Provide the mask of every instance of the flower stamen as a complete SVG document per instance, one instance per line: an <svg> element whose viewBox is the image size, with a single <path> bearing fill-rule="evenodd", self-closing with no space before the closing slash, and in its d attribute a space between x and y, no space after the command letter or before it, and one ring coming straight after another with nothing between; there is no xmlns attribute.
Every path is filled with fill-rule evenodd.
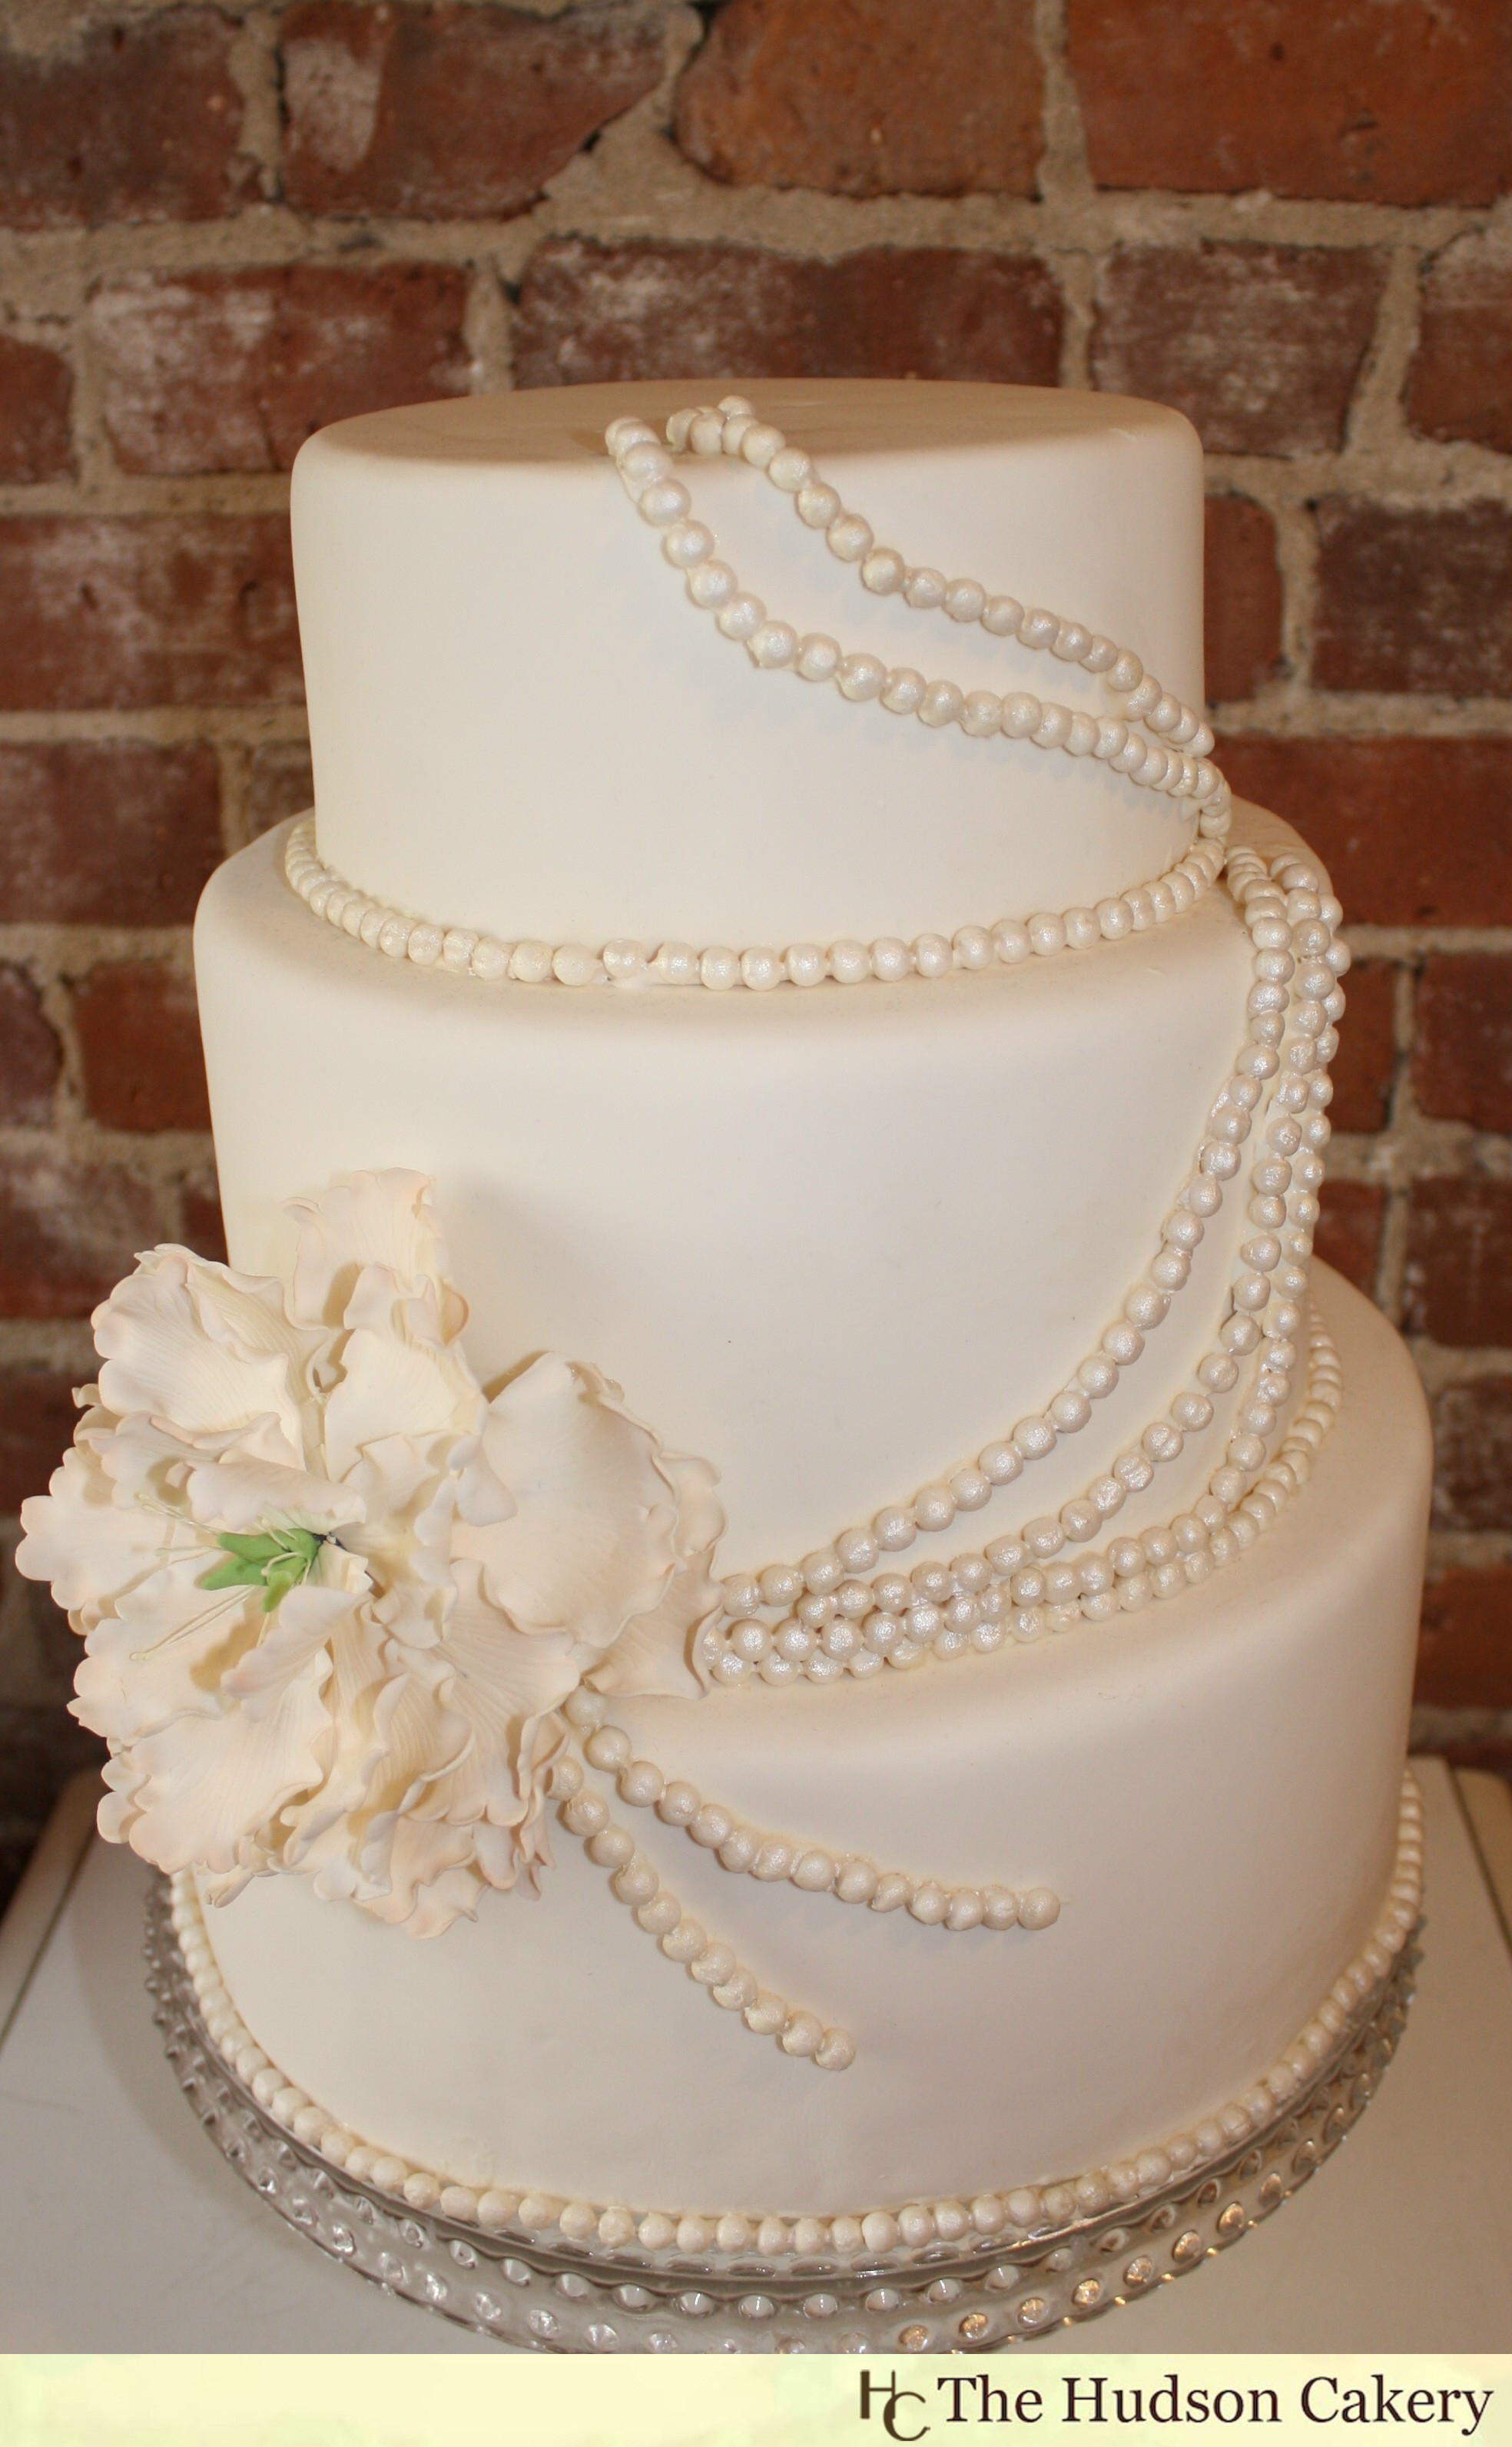
<svg viewBox="0 0 1512 2447"><path fill-rule="evenodd" d="M326 1534L293 1527L253 1535L220 1533L215 1543L228 1557L203 1577L199 1584L205 1588L263 1587L263 1612L272 1612L289 1590L304 1583L313 1571L322 1546L327 1543Z"/></svg>

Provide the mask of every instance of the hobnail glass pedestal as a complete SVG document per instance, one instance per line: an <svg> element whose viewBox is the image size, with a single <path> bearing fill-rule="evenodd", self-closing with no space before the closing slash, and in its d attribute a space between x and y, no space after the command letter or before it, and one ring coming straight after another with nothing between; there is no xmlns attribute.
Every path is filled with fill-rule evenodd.
<svg viewBox="0 0 1512 2447"><path fill-rule="evenodd" d="M1314 2078L1261 2132L1140 2201L1048 2231L856 2260L687 2259L628 2249L580 2248L481 2229L411 2206L337 2170L284 2129L218 2054L206 2029L172 1919L168 1882L157 1878L149 1896L146 1937L147 1984L167 2055L204 2128L247 2184L312 2243L386 2290L512 2346L548 2352L988 2353L1137 2300L1231 2247L1317 2172L1362 2115L1398 2044L1411 1998L1418 1932L1368 1996Z"/></svg>

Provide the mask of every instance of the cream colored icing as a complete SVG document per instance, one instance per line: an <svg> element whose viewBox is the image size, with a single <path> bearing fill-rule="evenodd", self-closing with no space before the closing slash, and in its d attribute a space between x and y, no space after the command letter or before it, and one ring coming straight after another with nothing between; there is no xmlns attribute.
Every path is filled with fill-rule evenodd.
<svg viewBox="0 0 1512 2447"><path fill-rule="evenodd" d="M1033 2184L1125 2156L1231 2098L1284 2048L1370 1934L1391 1871L1430 1465L1425 1407L1407 1354L1361 1298L1322 1269L1319 1304L1343 1356L1346 1403L1307 1489L1241 1567L1132 1622L925 1676L820 1689L614 1704L639 1751L710 1791L739 1795L754 1820L971 1879L1008 1858L1065 1898L1052 1929L954 1934L728 1874L672 1830L648 1824L645 1848L686 1902L782 1987L867 2035L867 2047L839 2083L749 2041L670 1969L576 1846L560 1840L546 1902L496 1897L417 1956L357 1914L325 1909L293 1879L258 1880L213 1922L214 1952L242 2021L289 2079L347 2126L417 2166L474 2189L512 2183L567 2198L830 2214L862 2204L972 2193L990 2176Z"/></svg>
<svg viewBox="0 0 1512 2447"><path fill-rule="evenodd" d="M275 835L219 870L200 907L196 957L230 1247L238 1265L280 1271L283 1199L375 1162L406 1164L437 1180L440 1219L474 1309L466 1347L482 1381L539 1348L592 1355L671 1447L714 1460L728 1523L722 1569L752 1568L808 1548L1043 1405L1074 1369L1139 1277L1243 1035L1249 946L1221 892L1159 931L1019 968L767 995L548 996L506 981L481 997L472 980L384 960L313 922L282 881ZM1207 1232L1181 1297L1127 1379L1098 1408L1095 1454L1074 1437L1041 1465L1032 1508L1052 1512L1177 1393L1207 1345L1248 1223L1236 1196ZM1119 1517L1135 1533L1198 1496L1222 1449L1223 1401L1215 1426ZM1252 810L1238 820L1273 850L1295 836ZM995 1502L973 1520L973 1542L1012 1525Z"/></svg>
<svg viewBox="0 0 1512 2447"><path fill-rule="evenodd" d="M322 855L361 888L404 910L449 913L489 934L596 944L617 936L738 945L950 933L985 913L1087 906L1171 866L1192 834L1194 813L1089 764L890 720L778 673L755 672L690 605L625 501L601 436L612 415L634 410L658 423L689 398L687 385L638 384L473 398L382 413L328 428L302 450L293 479L295 569ZM1191 427L1168 409L1126 399L1005 386L751 383L752 403L819 458L909 559L978 579L1125 640L1184 701L1201 704L1201 455ZM930 625L938 629L938 664L965 687L1021 687L1039 656L862 592L769 488L731 463L710 463L696 478L700 499L746 580L797 621L895 661L927 664ZM1056 691L1074 711L1117 711L1102 681L1057 664Z"/></svg>
<svg viewBox="0 0 1512 2447"><path fill-rule="evenodd" d="M349 2133L269 2059L248 2032L219 1973L192 1872L180 1872L172 1883L172 1920L212 2042L275 2119L349 2176L403 2198L407 2207L501 2231L617 2249L633 2243L651 2252L785 2255L877 2253L984 2239L1017 2229L1036 2234L1157 2192L1173 2179L1261 2134L1318 2073L1350 2047L1361 2004L1376 1997L1418 1923L1422 1893L1422 1804L1410 1772L1404 1779L1392 1880L1372 1932L1283 2053L1237 2097L1139 2153L1045 2186L1013 2185L993 2169L991 2189L965 2197L860 2209L827 2219L727 2210L721 2213L635 2209L493 2186L480 2190L444 2179Z"/></svg>

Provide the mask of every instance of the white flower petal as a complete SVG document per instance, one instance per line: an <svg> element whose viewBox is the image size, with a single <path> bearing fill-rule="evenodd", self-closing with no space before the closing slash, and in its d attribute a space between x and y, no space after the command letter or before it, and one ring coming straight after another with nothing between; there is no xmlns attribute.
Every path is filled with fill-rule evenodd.
<svg viewBox="0 0 1512 2447"><path fill-rule="evenodd" d="M443 1349L362 1328L348 1336L341 1350L342 1377L325 1405L326 1465L332 1478L346 1478L369 1442L399 1434L420 1440L443 1434L456 1439L479 1432L483 1408L482 1392L459 1359Z"/></svg>
<svg viewBox="0 0 1512 2447"><path fill-rule="evenodd" d="M662 1454L660 1466L672 1482L678 1496L677 1543L680 1560L665 1594L654 1608L632 1622L586 1678L599 1691L617 1696L702 1697L707 1686L693 1664L698 1632L722 1603L722 1593L710 1575L714 1550L725 1525L725 1514L712 1494L718 1475L708 1463L691 1457Z"/></svg>
<svg viewBox="0 0 1512 2447"><path fill-rule="evenodd" d="M282 1287L195 1260L186 1251L167 1247L149 1253L93 1318L101 1357L100 1387L103 1402L119 1416L140 1412L169 1420L189 1437L222 1433L272 1416L285 1448L281 1457L297 1466L304 1458L302 1413L306 1374L327 1338L292 1327L282 1313Z"/></svg>
<svg viewBox="0 0 1512 2447"><path fill-rule="evenodd" d="M102 1377L48 1495L27 1506L22 1570L51 1579L86 1640L73 1711L111 1743L101 1830L169 1869L195 1864L207 1900L225 1901L254 1876L280 1868L420 1936L474 1912L482 1887L532 1883L548 1861L548 1782L567 1734L558 1711L586 1668L616 1692L694 1690L689 1644L719 1597L709 1572L722 1523L708 1465L667 1454L597 1372L547 1355L486 1403L458 1339L466 1310L444 1278L444 1257L420 1176L364 1174L292 1209L300 1226L293 1292L168 1248L153 1251L97 1315ZM319 1537L306 1579L268 1603L263 1583L206 1588L228 1561L221 1540L293 1528Z"/></svg>
<svg viewBox="0 0 1512 2447"><path fill-rule="evenodd" d="M270 1704L256 1713L235 1705L196 1719L191 1739L180 1722L143 1736L132 1747L132 1766L146 1773L132 1796L131 1848L167 1873L198 1864L213 1871L228 1871L238 1865L238 1846L258 1833L284 1805L318 1782L322 1772L321 1748L331 1719L320 1693L330 1674L330 1658L321 1647L270 1697Z"/></svg>
<svg viewBox="0 0 1512 2447"><path fill-rule="evenodd" d="M85 1657L76 1673L72 1712L85 1726L116 1744L128 1744L182 1717L204 1718L219 1712L219 1682L260 1636L264 1622L261 1588L243 1586L208 1590L201 1585L205 1571L223 1558L214 1550L181 1558L141 1583L121 1599L119 1612L96 1622L86 1636Z"/></svg>
<svg viewBox="0 0 1512 2447"><path fill-rule="evenodd" d="M535 1798L534 1776L543 1751L538 1735L541 1720L558 1709L579 1682L571 1639L564 1633L528 1635L519 1630L489 1602L479 1568L463 1562L457 1565L458 1602L447 1620L442 1650L450 1678L444 1689L448 1705L467 1723L471 1738L465 1754L426 1793L424 1809L463 1821L485 1819L498 1826L520 1825Z"/></svg>
<svg viewBox="0 0 1512 2447"><path fill-rule="evenodd" d="M488 1406L482 1432L484 1454L518 1507L512 1519L490 1527L458 1527L455 1552L482 1562L493 1600L525 1631L567 1630L587 1660L612 1643L628 1622L658 1605L677 1565L675 1490L657 1464L657 1439L614 1400L598 1372L546 1354L509 1382Z"/></svg>
<svg viewBox="0 0 1512 2447"><path fill-rule="evenodd" d="M203 1543L193 1527L134 1505L117 1505L112 1482L92 1448L76 1445L65 1455L46 1496L28 1499L22 1508L24 1537L16 1554L17 1570L30 1579L51 1583L56 1602L69 1612L95 1609L164 1565L176 1549L189 1544L198 1551Z"/></svg>
<svg viewBox="0 0 1512 2447"><path fill-rule="evenodd" d="M331 1644L340 1625L356 1614L361 1600L355 1592L306 1584L291 1589L263 1620L259 1637L219 1679L219 1696L240 1703L250 1717L268 1714L286 1685L301 1677L315 1656Z"/></svg>
<svg viewBox="0 0 1512 2447"><path fill-rule="evenodd" d="M363 1521L365 1508L360 1493L313 1473L294 1470L274 1470L235 1451L214 1461L196 1461L185 1473L184 1489L194 1519L208 1527L244 1533L272 1522L328 1533Z"/></svg>
<svg viewBox="0 0 1512 2447"><path fill-rule="evenodd" d="M358 1899L372 1917L403 1928L407 1936L422 1939L442 1934L458 1917L475 1918L482 1887L471 1862L472 1831L453 1828L443 1823L402 1819L395 1824L386 1850L388 1883L382 1894Z"/></svg>
<svg viewBox="0 0 1512 2447"><path fill-rule="evenodd" d="M325 1897L356 1896L365 1886L357 1868L351 1821L370 1815L390 1754L387 1720L399 1687L389 1639L364 1608L337 1625L330 1641L333 1674L324 1695L332 1719L323 1783L309 1798L284 1811L281 1867L306 1871Z"/></svg>
<svg viewBox="0 0 1512 2447"><path fill-rule="evenodd" d="M431 1183L420 1174L395 1169L375 1173L360 1173L312 1199L292 1202L288 1210L300 1226L293 1281L293 1314L304 1321L336 1326L343 1320L360 1274L368 1266L382 1268L407 1285L430 1281L441 1293L446 1271L445 1252L430 1206ZM446 1337L459 1333L466 1312L458 1294L444 1286Z"/></svg>

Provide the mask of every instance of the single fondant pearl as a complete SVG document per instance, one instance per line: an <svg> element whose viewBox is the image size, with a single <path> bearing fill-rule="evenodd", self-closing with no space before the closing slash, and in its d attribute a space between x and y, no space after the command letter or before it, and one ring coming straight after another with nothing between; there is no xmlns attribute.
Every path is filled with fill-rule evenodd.
<svg viewBox="0 0 1512 2447"><path fill-rule="evenodd" d="M1019 1898L1018 1923L1027 1929L1037 1930L1050 1926L1059 1916L1060 1906L1059 1899L1047 1888L1039 1887L1029 1890Z"/></svg>
<svg viewBox="0 0 1512 2447"><path fill-rule="evenodd" d="M861 562L871 552L875 540L871 527L864 519L854 513L842 512L828 523L827 540L829 550L840 560L846 562Z"/></svg>
<svg viewBox="0 0 1512 2447"><path fill-rule="evenodd" d="M904 598L912 608L922 610L939 609L944 603L947 582L942 574L931 568L919 568L909 571L904 582Z"/></svg>
<svg viewBox="0 0 1512 2447"><path fill-rule="evenodd" d="M709 528L696 520L685 519L668 527L663 534L662 544L663 555L672 566L686 570L710 558L714 550L714 539Z"/></svg>
<svg viewBox="0 0 1512 2447"><path fill-rule="evenodd" d="M947 974L954 964L954 945L942 936L926 934L917 938L912 947L915 970L923 977L936 977Z"/></svg>
<svg viewBox="0 0 1512 2447"><path fill-rule="evenodd" d="M863 584L869 591L881 597L896 592L902 587L906 575L906 566L900 555L891 548L879 547L870 552L862 561L860 574Z"/></svg>
<svg viewBox="0 0 1512 2447"><path fill-rule="evenodd" d="M927 685L917 716L928 728L940 729L959 722L965 710L965 695L954 683L947 680L934 680Z"/></svg>
<svg viewBox="0 0 1512 2447"><path fill-rule="evenodd" d="M800 676L809 681L827 681L833 679L841 665L841 651L836 640L816 632L803 636L800 641L794 665Z"/></svg>
<svg viewBox="0 0 1512 2447"><path fill-rule="evenodd" d="M837 683L842 694L853 702L863 702L879 696L887 675L885 666L874 655L862 653L843 656L837 676Z"/></svg>
<svg viewBox="0 0 1512 2447"><path fill-rule="evenodd" d="M926 683L921 673L907 667L899 667L887 671L879 700L888 711L905 715L917 714L922 705L926 691Z"/></svg>
<svg viewBox="0 0 1512 2447"><path fill-rule="evenodd" d="M841 498L832 486L812 477L796 494L795 504L799 517L806 526L816 529L826 529L841 512Z"/></svg>
<svg viewBox="0 0 1512 2447"><path fill-rule="evenodd" d="M719 560L707 560L690 570L686 582L689 598L701 609L717 611L731 600L738 591L738 582L732 570Z"/></svg>
<svg viewBox="0 0 1512 2447"><path fill-rule="evenodd" d="M753 661L759 668L780 670L791 666L796 659L799 642L796 631L786 622L767 619L764 621L748 640L748 651Z"/></svg>
<svg viewBox="0 0 1512 2447"><path fill-rule="evenodd" d="M977 581L968 579L958 579L947 582L942 607L950 618L960 623L974 623L980 619L986 605L986 591Z"/></svg>
<svg viewBox="0 0 1512 2447"><path fill-rule="evenodd" d="M754 636L765 621L765 608L760 598L749 593L738 592L729 597L716 612L716 625L724 635L737 642L747 642Z"/></svg>

